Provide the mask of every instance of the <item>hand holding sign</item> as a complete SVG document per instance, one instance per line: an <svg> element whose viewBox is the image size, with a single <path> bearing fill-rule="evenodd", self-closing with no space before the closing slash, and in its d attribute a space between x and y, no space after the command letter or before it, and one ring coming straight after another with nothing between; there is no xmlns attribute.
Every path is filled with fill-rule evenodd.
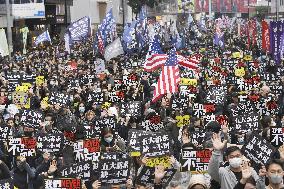
<svg viewBox="0 0 284 189"><path fill-rule="evenodd" d="M284 158L284 145L280 146L278 150L280 155L280 159L283 160Z"/></svg>

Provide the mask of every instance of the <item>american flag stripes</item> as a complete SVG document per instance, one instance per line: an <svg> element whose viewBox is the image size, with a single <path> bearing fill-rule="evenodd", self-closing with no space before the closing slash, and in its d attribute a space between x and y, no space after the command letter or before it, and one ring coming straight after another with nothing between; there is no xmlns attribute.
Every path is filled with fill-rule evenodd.
<svg viewBox="0 0 284 189"><path fill-rule="evenodd" d="M164 94L170 93L174 93L178 92L178 85L180 81L179 69L178 64L178 59L177 57L175 48L173 48L170 52L170 54L167 59L165 64L162 68L162 72L161 73L157 84L155 88L153 100L151 101L155 102L161 98Z"/></svg>
<svg viewBox="0 0 284 189"><path fill-rule="evenodd" d="M154 37L153 41L150 44L149 51L147 55L146 56L146 60L144 64L144 70L147 71L152 71L158 68L163 66L166 62L168 58L168 55L163 53L161 48L157 37ZM201 56L193 56L190 58L189 59L184 57L180 55L177 55L177 60L178 64L192 69L196 69L198 68L198 64L200 61Z"/></svg>

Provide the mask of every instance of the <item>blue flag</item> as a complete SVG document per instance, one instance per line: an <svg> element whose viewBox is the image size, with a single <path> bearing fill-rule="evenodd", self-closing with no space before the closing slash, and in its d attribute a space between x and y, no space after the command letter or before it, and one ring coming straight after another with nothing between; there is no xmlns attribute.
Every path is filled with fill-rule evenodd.
<svg viewBox="0 0 284 189"><path fill-rule="evenodd" d="M99 25L97 33L96 33L94 42L93 47L95 52L98 52L98 49L103 56L104 52L105 47L111 43L117 38L116 25L115 21L113 16L112 9L110 9L106 16L100 25Z"/></svg>
<svg viewBox="0 0 284 189"><path fill-rule="evenodd" d="M45 31L45 32L38 36L35 40L35 44L36 46L40 43L46 41L52 42L51 41L51 39L48 31Z"/></svg>
<svg viewBox="0 0 284 189"><path fill-rule="evenodd" d="M130 26L124 34L126 34L123 37L124 46L125 50L129 53L131 53L136 49L137 49L138 46L136 38L136 26L137 22L135 19L131 24Z"/></svg>
<svg viewBox="0 0 284 189"><path fill-rule="evenodd" d="M70 35L70 39L72 42L75 41L81 41L87 38L89 35L91 31L90 22L90 18L86 16L72 23L68 26L68 30Z"/></svg>
<svg viewBox="0 0 284 189"><path fill-rule="evenodd" d="M147 27L147 21L146 10L143 6L139 14L139 17L136 28L136 32L139 45L139 46L140 51L145 45L148 39L147 30L146 25Z"/></svg>

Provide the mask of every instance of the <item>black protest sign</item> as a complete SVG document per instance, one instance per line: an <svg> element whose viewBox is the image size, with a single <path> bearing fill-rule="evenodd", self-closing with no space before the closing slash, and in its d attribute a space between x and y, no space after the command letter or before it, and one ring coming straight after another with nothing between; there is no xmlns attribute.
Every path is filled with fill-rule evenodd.
<svg viewBox="0 0 284 189"><path fill-rule="evenodd" d="M7 141L9 136L12 136L13 132L12 134L12 130L10 126L5 125L1 125L0 128L0 141Z"/></svg>
<svg viewBox="0 0 284 189"><path fill-rule="evenodd" d="M147 120L143 120L141 124L141 126L145 131L149 131L156 132L164 128L165 127L164 124L161 119L160 115L154 115L150 116Z"/></svg>
<svg viewBox="0 0 284 189"><path fill-rule="evenodd" d="M80 77L80 79L79 77L80 85L84 85L93 84L95 79L95 76L93 75L84 75Z"/></svg>
<svg viewBox="0 0 284 189"><path fill-rule="evenodd" d="M204 116L205 116L206 112L204 108L204 105L203 104L195 103L193 105L193 113L195 117L200 118Z"/></svg>
<svg viewBox="0 0 284 189"><path fill-rule="evenodd" d="M100 92L90 92L89 94L88 92L87 101L89 103L93 103L97 105L101 105L104 101L104 94Z"/></svg>
<svg viewBox="0 0 284 189"><path fill-rule="evenodd" d="M238 91L249 91L254 89L258 87L257 83L253 82L251 83L246 80L242 78L241 79L237 79L237 87Z"/></svg>
<svg viewBox="0 0 284 189"><path fill-rule="evenodd" d="M5 77L6 81L7 79L9 83L8 84L8 92L12 92L16 90L16 87L22 84L23 83L28 83L32 84L35 83L36 77L36 75L32 74L31 75L21 74L7 74Z"/></svg>
<svg viewBox="0 0 284 189"><path fill-rule="evenodd" d="M153 133L150 135L144 136L142 135L140 139L141 143L141 151L144 156L151 157L157 157L161 156L170 155L172 150L171 148L170 139L169 135L162 133L160 133L156 132L158 133Z"/></svg>
<svg viewBox="0 0 284 189"><path fill-rule="evenodd" d="M130 172L130 159L128 155L127 154L117 153L106 153L102 154L101 159L99 163L99 171L100 181L104 184L124 184L127 182Z"/></svg>
<svg viewBox="0 0 284 189"><path fill-rule="evenodd" d="M91 178L92 166L91 160L86 162L81 162L72 164L67 166L63 166L59 171L59 175L62 177L71 178L90 179Z"/></svg>
<svg viewBox="0 0 284 189"><path fill-rule="evenodd" d="M85 138L89 139L90 138L100 138L101 136L101 129L100 125L84 125L84 134Z"/></svg>
<svg viewBox="0 0 284 189"><path fill-rule="evenodd" d="M21 113L21 118L20 120L22 124L26 127L34 128L38 128L43 120L43 114L41 112L28 109L27 110L23 110L22 115Z"/></svg>
<svg viewBox="0 0 284 189"><path fill-rule="evenodd" d="M14 184L12 180L10 179L3 179L1 180L0 181L0 189L14 189Z"/></svg>
<svg viewBox="0 0 284 189"><path fill-rule="evenodd" d="M133 129L131 129L130 131L129 129L128 136L128 142L129 140L128 148L129 146L128 150L131 156L140 156L141 154L141 139L140 139L142 135L146 136L150 134L150 133L145 131Z"/></svg>
<svg viewBox="0 0 284 189"><path fill-rule="evenodd" d="M100 126L102 128L108 127L114 129L115 131L117 122L115 117L100 117L102 118L98 118L94 119L94 126Z"/></svg>
<svg viewBox="0 0 284 189"><path fill-rule="evenodd" d="M206 132L202 130L198 131L190 131L189 134L191 141L191 143L195 145L196 146L204 145L202 144L205 142L205 138Z"/></svg>
<svg viewBox="0 0 284 189"><path fill-rule="evenodd" d="M71 178L58 178L54 179L44 179L44 188L47 189L81 189L82 187L81 179Z"/></svg>
<svg viewBox="0 0 284 189"><path fill-rule="evenodd" d="M203 172L207 172L208 170L209 161L211 157L212 153L212 151L208 149L196 150L188 149L184 148L183 150L182 148L181 162L182 166L181 169L182 171Z"/></svg>
<svg viewBox="0 0 284 189"><path fill-rule="evenodd" d="M124 85L129 86L137 86L138 84L139 78L137 74L132 73L128 75L124 75L123 77L123 81Z"/></svg>
<svg viewBox="0 0 284 189"><path fill-rule="evenodd" d="M185 68L181 70L181 78L187 78L194 79L195 77L195 71L193 69L187 68Z"/></svg>
<svg viewBox="0 0 284 189"><path fill-rule="evenodd" d="M245 100L244 102L239 102L237 106L236 107L231 109L232 116L236 117L237 116L241 115L250 114L256 113L256 108L254 104L249 100Z"/></svg>
<svg viewBox="0 0 284 189"><path fill-rule="evenodd" d="M12 155L13 156L18 156L31 157L36 155L36 147L37 143L36 138L30 137L32 138L27 137L23 137L21 138L9 138L8 143L8 153Z"/></svg>
<svg viewBox="0 0 284 189"><path fill-rule="evenodd" d="M143 166L143 167L139 174L137 175L135 183L138 184L148 186L153 186L154 184L154 178L155 168L151 168L146 166ZM166 188L172 179L177 170L174 169L165 169L166 172L164 177L162 178L160 184L164 187L162 188Z"/></svg>
<svg viewBox="0 0 284 189"><path fill-rule="evenodd" d="M71 89L76 89L80 87L80 83L79 79L72 79L68 81L68 88Z"/></svg>
<svg viewBox="0 0 284 189"><path fill-rule="evenodd" d="M95 157L98 157L100 150L100 140L97 138L93 139L90 139L82 140L74 142L73 147L75 160L78 162L86 161L95 159Z"/></svg>
<svg viewBox="0 0 284 189"><path fill-rule="evenodd" d="M258 111L259 114L263 116L266 115L279 115L280 111L280 107L277 102L274 98L269 96L268 98L264 99L259 99L261 100L257 103L256 107Z"/></svg>
<svg viewBox="0 0 284 189"><path fill-rule="evenodd" d="M243 154L257 165L264 164L264 165L268 163L268 162L272 157L275 150L275 148L267 141L259 135L255 133L253 133L246 143L242 148Z"/></svg>
<svg viewBox="0 0 284 189"><path fill-rule="evenodd" d="M124 90L125 86L122 79L114 79L114 86L112 90L115 91L117 91Z"/></svg>
<svg viewBox="0 0 284 189"><path fill-rule="evenodd" d="M123 118L124 117L127 115L129 115L133 117L137 117L141 116L142 111L141 102L135 101L132 101L128 102L122 102L120 105L120 114Z"/></svg>
<svg viewBox="0 0 284 189"><path fill-rule="evenodd" d="M227 91L226 87L222 86L214 86L210 88L207 94L206 98L206 102L212 104L223 104L225 100L226 96L226 89Z"/></svg>
<svg viewBox="0 0 284 189"><path fill-rule="evenodd" d="M70 96L67 94L56 92L51 92L51 93L48 99L49 103L50 104L54 105L59 104L61 106L66 106L70 105Z"/></svg>
<svg viewBox="0 0 284 189"><path fill-rule="evenodd" d="M260 118L258 114L244 114L233 118L233 120L235 127L230 129L231 130L235 132L236 131L240 132L244 134L248 132L249 131L253 131L258 130L260 129L260 125L259 122Z"/></svg>
<svg viewBox="0 0 284 189"><path fill-rule="evenodd" d="M9 83L8 84L8 92L12 92L15 91L17 86L21 84L21 75L19 74L7 74L6 77L6 81L7 79Z"/></svg>
<svg viewBox="0 0 284 189"><path fill-rule="evenodd" d="M113 103L118 102L123 102L125 98L125 92L123 91L111 91L113 92L109 92L108 95L108 101Z"/></svg>
<svg viewBox="0 0 284 189"><path fill-rule="evenodd" d="M273 94L278 98L283 92L283 85L279 84L273 82L273 83L266 84L269 86L269 87L272 94Z"/></svg>
<svg viewBox="0 0 284 189"><path fill-rule="evenodd" d="M174 98L172 101L171 105L172 109L177 110L186 110L188 107L189 103L189 99L188 95L182 95L185 93L180 93L179 97L178 98Z"/></svg>
<svg viewBox="0 0 284 189"><path fill-rule="evenodd" d="M283 135L284 128L280 127L271 127L270 130L270 142L273 146L278 147L284 144L284 133Z"/></svg>
<svg viewBox="0 0 284 189"><path fill-rule="evenodd" d="M38 134L37 139L37 150L41 152L47 152L54 153L58 153L62 151L64 143L64 137L63 133L49 133L51 134L44 133L40 133L42 134Z"/></svg>

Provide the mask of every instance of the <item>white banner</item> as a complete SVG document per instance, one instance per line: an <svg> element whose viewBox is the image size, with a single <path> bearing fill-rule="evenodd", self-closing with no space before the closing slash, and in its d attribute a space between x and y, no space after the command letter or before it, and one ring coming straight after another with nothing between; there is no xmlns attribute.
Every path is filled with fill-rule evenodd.
<svg viewBox="0 0 284 189"><path fill-rule="evenodd" d="M7 41L6 34L4 29L0 29L0 52L1 56L8 56L9 54L8 44Z"/></svg>

